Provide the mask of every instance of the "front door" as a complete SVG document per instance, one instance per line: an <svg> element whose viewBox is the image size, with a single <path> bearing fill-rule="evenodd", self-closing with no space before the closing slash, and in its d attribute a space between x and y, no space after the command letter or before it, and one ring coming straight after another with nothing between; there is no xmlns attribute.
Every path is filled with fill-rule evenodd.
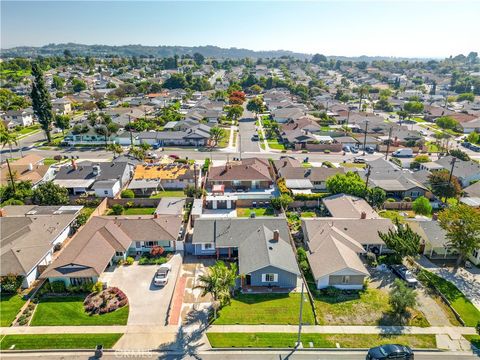
<svg viewBox="0 0 480 360"><path fill-rule="evenodd" d="M251 275L246 275L246 284L247 286L251 285Z"/></svg>

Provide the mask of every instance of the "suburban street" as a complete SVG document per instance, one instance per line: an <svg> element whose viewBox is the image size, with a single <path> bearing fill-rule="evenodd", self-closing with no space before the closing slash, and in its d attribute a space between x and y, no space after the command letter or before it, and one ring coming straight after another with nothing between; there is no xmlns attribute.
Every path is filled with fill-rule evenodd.
<svg viewBox="0 0 480 360"><path fill-rule="evenodd" d="M255 123L254 114L245 109L242 117L239 121L240 150L242 152L260 152L259 141L252 141L252 137L256 132L256 128Z"/></svg>
<svg viewBox="0 0 480 360"><path fill-rule="evenodd" d="M171 353L143 352L105 352L102 359L127 359L131 358L138 359L179 360L196 360L200 359L205 360L309 360L365 360L365 351L336 351L332 350L324 351L317 351L303 350L294 352L292 351L257 351L252 350L244 351L234 351L221 351L201 352L193 354ZM24 359L75 360L94 359L93 352L57 352L37 353L18 353L2 354L2 358L9 359ZM435 360L440 359L469 360L478 359L478 357L472 354L448 352L420 352L415 354L415 360Z"/></svg>

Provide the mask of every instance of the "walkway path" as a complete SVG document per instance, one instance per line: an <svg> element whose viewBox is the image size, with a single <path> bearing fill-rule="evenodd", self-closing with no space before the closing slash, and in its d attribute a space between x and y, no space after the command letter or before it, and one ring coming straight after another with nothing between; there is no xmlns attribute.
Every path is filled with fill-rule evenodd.
<svg viewBox="0 0 480 360"><path fill-rule="evenodd" d="M480 274L471 272L459 267L456 271L452 268L445 268L439 267L428 260L426 257L422 256L418 261L421 266L434 273L451 282L480 310Z"/></svg>

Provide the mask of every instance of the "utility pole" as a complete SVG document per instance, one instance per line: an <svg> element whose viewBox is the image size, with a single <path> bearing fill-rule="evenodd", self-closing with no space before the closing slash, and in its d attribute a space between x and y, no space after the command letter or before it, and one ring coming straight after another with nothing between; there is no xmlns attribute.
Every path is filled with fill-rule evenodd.
<svg viewBox="0 0 480 360"><path fill-rule="evenodd" d="M389 132L388 140L387 144L387 148L385 156L385 160L387 160L390 147L391 139L391 138L393 127L390 127Z"/></svg>
<svg viewBox="0 0 480 360"><path fill-rule="evenodd" d="M371 174L371 168L369 164L367 164L366 179L366 184L365 189L367 190L368 188L369 178Z"/></svg>
<svg viewBox="0 0 480 360"><path fill-rule="evenodd" d="M450 171L448 183L449 188L450 187L452 187L452 180L454 168L457 158L455 157L453 157L451 161L451 166L452 164ZM445 194L444 198L444 202L446 202L447 197Z"/></svg>
<svg viewBox="0 0 480 360"><path fill-rule="evenodd" d="M366 120L365 125L364 144L363 142L363 155L365 155L366 154L365 149L366 145L366 141L368 126L368 120Z"/></svg>
<svg viewBox="0 0 480 360"><path fill-rule="evenodd" d="M299 323L298 336L297 343L297 347L300 347L301 343L301 339L302 321L303 310L304 294L304 282L302 281L301 293L300 304Z"/></svg>
<svg viewBox="0 0 480 360"><path fill-rule="evenodd" d="M195 190L194 199L196 198L197 192L197 165L198 164L194 163L194 174Z"/></svg>
<svg viewBox="0 0 480 360"><path fill-rule="evenodd" d="M131 144L132 149L134 145L133 141L133 138L131 126L131 117L129 113L128 115L128 119L129 129Z"/></svg>
<svg viewBox="0 0 480 360"><path fill-rule="evenodd" d="M7 165L9 173L9 176L11 181L13 192L16 193L15 183L11 169L9 160L10 159L6 158Z"/></svg>
<svg viewBox="0 0 480 360"><path fill-rule="evenodd" d="M351 110L350 107L347 114L347 119L345 129L345 135L347 135L348 128L349 122L349 118Z"/></svg>

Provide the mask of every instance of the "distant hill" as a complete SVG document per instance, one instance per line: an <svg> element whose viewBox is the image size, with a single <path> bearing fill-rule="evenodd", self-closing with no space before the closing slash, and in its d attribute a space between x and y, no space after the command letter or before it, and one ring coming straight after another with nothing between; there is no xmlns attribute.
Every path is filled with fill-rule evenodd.
<svg viewBox="0 0 480 360"><path fill-rule="evenodd" d="M168 57L176 55L180 56L187 54L192 55L197 52L207 57L218 58L278 58L284 56L288 56L304 60L311 58L312 54L300 53L285 50L265 51L256 51L247 49L231 48L222 48L210 45L193 47L183 46L155 46L133 45L112 46L106 45L89 45L70 43L65 44L50 44L39 47L32 47L24 46L1 50L1 58L18 57L59 56L63 56L63 51L68 50L75 56L85 56L104 57L110 55L115 55L125 57L137 56L160 57ZM363 56L355 57L333 56L327 56L327 57L346 61L350 60L355 61L365 61L369 62L375 60L417 60L424 61L429 59L418 59L398 58L382 56Z"/></svg>

